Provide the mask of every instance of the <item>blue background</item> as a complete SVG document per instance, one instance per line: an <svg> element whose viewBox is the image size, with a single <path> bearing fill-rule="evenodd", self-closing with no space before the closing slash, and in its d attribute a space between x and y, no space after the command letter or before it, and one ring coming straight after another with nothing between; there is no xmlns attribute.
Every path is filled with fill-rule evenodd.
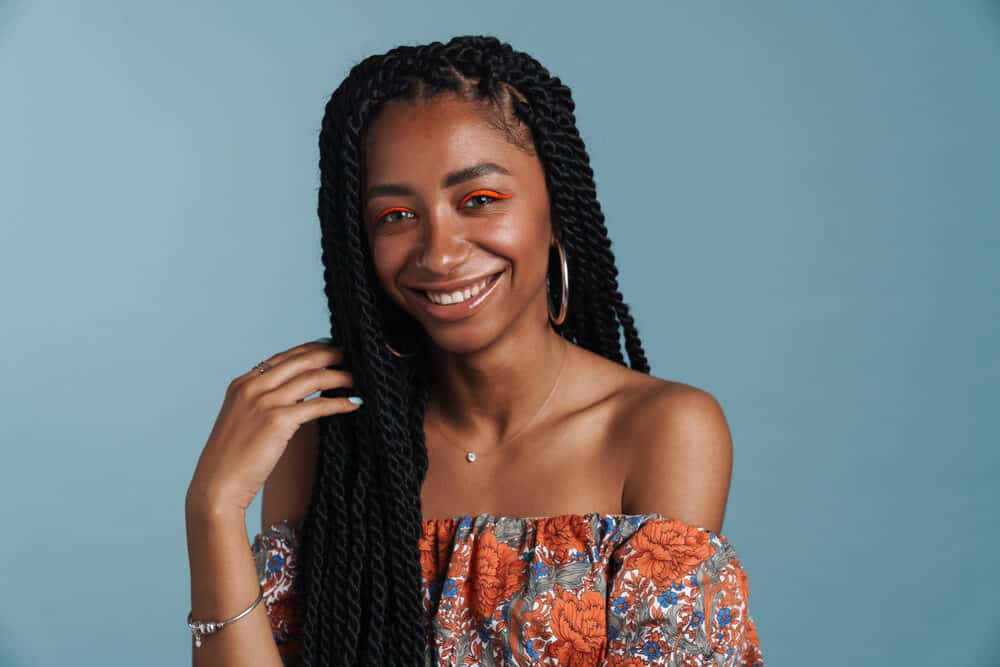
<svg viewBox="0 0 1000 667"><path fill-rule="evenodd" d="M656 375L706 388L722 402L734 434L735 468L725 530L751 576L751 601L768 665L1000 665L1000 620L996 599L1000 354L998 171L1000 167L1000 7L996 2L440 3L88 2L0 3L0 295L3 311L0 332L0 517L4 525L0 655L2 665L179 665L190 660L188 571L183 496L230 379L271 353L328 333L316 215L318 129L325 101L352 64L374 51L465 33L492 33L533 54L573 89L622 277ZM260 517L256 502L247 520L252 534Z"/></svg>

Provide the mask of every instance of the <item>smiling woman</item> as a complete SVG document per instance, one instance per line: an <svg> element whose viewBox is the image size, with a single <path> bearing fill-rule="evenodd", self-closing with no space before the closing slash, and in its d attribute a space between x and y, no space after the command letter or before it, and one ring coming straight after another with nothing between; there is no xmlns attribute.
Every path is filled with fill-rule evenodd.
<svg viewBox="0 0 1000 667"><path fill-rule="evenodd" d="M508 101L470 101L456 92L388 101L368 128L363 163L366 230L377 276L392 302L418 323L420 331L442 351L467 354L501 338L501 332L515 317L510 308L527 308L536 313L545 313L544 281L549 260L546 248L555 247L557 230L553 225L543 166L523 131L516 144L496 126L514 126ZM537 330L532 336L542 332L538 319L520 322Z"/></svg>
<svg viewBox="0 0 1000 667"><path fill-rule="evenodd" d="M749 613L749 582L734 549L721 533L732 467L731 439L723 412L710 393L651 375L632 317L617 285L616 268L588 157L574 122L572 94L535 59L492 37L456 36L446 44L403 46L359 62L329 99L320 135L320 217L333 358L316 352L292 355L262 377L266 378L309 354L348 373L365 406L345 414L324 414L293 432L265 482L260 532L251 546L275 653L286 665L763 665L756 627ZM213 659L235 661L241 654L234 635L209 638ZM198 486L224 489L219 473Z"/></svg>

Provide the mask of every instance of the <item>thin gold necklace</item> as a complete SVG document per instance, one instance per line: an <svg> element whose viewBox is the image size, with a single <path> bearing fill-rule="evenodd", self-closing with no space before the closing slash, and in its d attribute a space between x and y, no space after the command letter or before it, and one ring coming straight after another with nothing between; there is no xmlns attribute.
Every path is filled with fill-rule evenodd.
<svg viewBox="0 0 1000 667"><path fill-rule="evenodd" d="M566 359L568 355L568 347L565 339L560 337L563 342L563 352L558 372L551 388L540 406L532 417L513 435L508 437L496 447L497 450L512 441L520 435L532 424L536 421L553 397L566 364ZM466 451L466 460L471 463L477 460L476 452L461 446L438 429L438 433L449 443Z"/></svg>

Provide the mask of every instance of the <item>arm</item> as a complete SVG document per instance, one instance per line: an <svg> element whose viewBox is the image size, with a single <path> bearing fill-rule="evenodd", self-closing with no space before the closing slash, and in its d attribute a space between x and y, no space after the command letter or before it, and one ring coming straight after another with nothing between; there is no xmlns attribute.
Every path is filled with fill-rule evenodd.
<svg viewBox="0 0 1000 667"><path fill-rule="evenodd" d="M755 622L750 614L748 577L733 547L723 535L671 518L651 518L633 531L625 524L624 538L616 545L612 558L617 568L608 586L608 665L725 665L729 667L763 667L764 660Z"/></svg>
<svg viewBox="0 0 1000 667"><path fill-rule="evenodd" d="M191 581L191 609L194 620L223 620L239 613L255 600L260 590L245 523L245 515L200 509L189 504L187 510L187 534ZM250 614L212 634L202 637L202 646L195 648L192 641L192 667L240 666L283 667L272 633L269 617L263 599Z"/></svg>
<svg viewBox="0 0 1000 667"><path fill-rule="evenodd" d="M343 353L324 339L289 348L230 381L223 404L198 462L185 501L191 581L192 615L194 620L206 622L226 620L249 608L262 590L257 567L264 564L263 557L257 558L246 532L246 510L285 456L299 456L303 439L315 439L316 424L302 429L303 424L315 422L320 417L356 411L361 403L341 397L305 399L318 391L354 385L350 371L330 367L343 361ZM245 616L204 637L201 646L193 646L193 667L259 665L278 667L298 658L277 645L268 607L284 599L284 611L294 604L287 590L268 591L275 577L267 576L263 599ZM265 504L270 508L274 494L269 491ZM276 568L265 570L272 576Z"/></svg>
<svg viewBox="0 0 1000 667"><path fill-rule="evenodd" d="M189 502L188 519L188 536L192 590L192 616L197 620L219 620L231 617L246 608L256 597L259 591L257 573L246 531L245 514L228 515L210 511L199 511ZM319 439L317 422L305 422L294 435L269 476L263 489L261 534L284 519L297 526L306 512L314 481ZM269 618L265 597L250 614L214 634L203 637L201 647L193 648L193 667L212 665L282 665L281 650L294 653L293 649L278 649L273 633L278 619ZM282 593L280 605L295 604L292 594ZM296 640L299 627L292 621L289 628ZM287 614L286 622L295 620L294 615Z"/></svg>
<svg viewBox="0 0 1000 667"><path fill-rule="evenodd" d="M667 518L648 521L617 548L618 572L609 587L609 655L626 656L645 647L668 647L645 654L640 664L731 664L743 667L761 667L764 663L755 622L749 613L749 580L733 547L721 533L732 471L732 439L722 408L710 393L681 383L664 383L636 402L625 423L636 443L623 495L623 506L632 514L658 513Z"/></svg>

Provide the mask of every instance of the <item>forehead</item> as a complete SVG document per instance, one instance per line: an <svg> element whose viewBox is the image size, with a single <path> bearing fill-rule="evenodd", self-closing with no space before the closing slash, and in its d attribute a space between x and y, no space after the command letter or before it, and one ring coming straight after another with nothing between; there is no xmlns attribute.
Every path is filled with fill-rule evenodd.
<svg viewBox="0 0 1000 667"><path fill-rule="evenodd" d="M512 167L530 157L510 142L503 132L491 125L488 108L445 93L426 100L392 100L385 104L380 113L369 126L366 145L366 177L376 176L380 180L411 180L420 175L433 176L489 159Z"/></svg>

